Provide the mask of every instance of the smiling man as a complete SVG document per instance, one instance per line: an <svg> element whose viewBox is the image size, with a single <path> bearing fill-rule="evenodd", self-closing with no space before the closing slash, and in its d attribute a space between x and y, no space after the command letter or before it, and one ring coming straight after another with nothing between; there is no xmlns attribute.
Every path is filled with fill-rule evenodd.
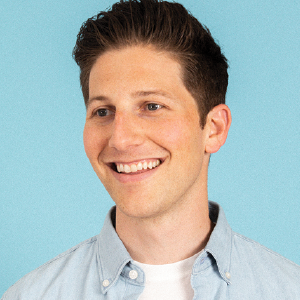
<svg viewBox="0 0 300 300"><path fill-rule="evenodd" d="M207 175L210 155L218 151L225 142L231 121L230 109L224 104L228 80L226 59L208 31L179 4L152 0L122 1L116 4L107 12L103 12L85 22L80 31L74 51L74 57L81 70L80 78L87 111L84 133L84 144L86 153L94 170L116 204L109 212L101 233L64 253L29 274L8 290L2 299L156 299L300 299L300 267L255 242L232 231L227 222L222 208L216 203L207 201Z"/></svg>
<svg viewBox="0 0 300 300"><path fill-rule="evenodd" d="M134 45L108 51L98 58L91 69L89 80L89 99L87 103L87 116L84 137L85 150L96 173L116 203L116 231L133 258L142 263L167 264L177 262L198 253L205 245L213 226L209 218L206 182L209 153L217 150L225 140L230 121L230 111L224 104L216 107L209 114L209 120L202 130L196 101L186 88L181 78L181 66L167 51L157 51L154 45Z"/></svg>

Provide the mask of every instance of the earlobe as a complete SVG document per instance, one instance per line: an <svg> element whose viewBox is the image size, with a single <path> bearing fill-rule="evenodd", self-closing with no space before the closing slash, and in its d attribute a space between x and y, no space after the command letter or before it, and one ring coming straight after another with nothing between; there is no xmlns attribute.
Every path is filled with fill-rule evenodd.
<svg viewBox="0 0 300 300"><path fill-rule="evenodd" d="M226 104L220 104L212 109L207 116L207 119L205 127L207 126L206 131L207 129L207 139L205 149L206 153L213 153L217 152L224 143L225 143L231 123L231 114L230 110Z"/></svg>

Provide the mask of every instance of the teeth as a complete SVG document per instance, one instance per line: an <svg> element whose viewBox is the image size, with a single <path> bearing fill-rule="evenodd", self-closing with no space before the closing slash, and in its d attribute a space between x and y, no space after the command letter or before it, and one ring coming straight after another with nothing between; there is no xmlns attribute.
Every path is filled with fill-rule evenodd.
<svg viewBox="0 0 300 300"><path fill-rule="evenodd" d="M160 166L160 160L157 160L153 162L151 160L149 163L145 162L140 162L137 164L128 165L124 164L116 164L117 170L120 174L122 172L129 173L133 173L138 171L141 170L151 169L157 167L159 164Z"/></svg>
<svg viewBox="0 0 300 300"><path fill-rule="evenodd" d="M131 169L128 165L124 165L124 169L125 173L130 173L131 171Z"/></svg>
<svg viewBox="0 0 300 300"><path fill-rule="evenodd" d="M131 172L136 172L137 170L137 166L134 164L132 164L131 167Z"/></svg>

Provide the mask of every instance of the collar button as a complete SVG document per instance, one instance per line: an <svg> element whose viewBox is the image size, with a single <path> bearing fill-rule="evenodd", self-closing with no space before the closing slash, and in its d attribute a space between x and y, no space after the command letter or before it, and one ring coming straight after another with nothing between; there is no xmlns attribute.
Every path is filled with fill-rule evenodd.
<svg viewBox="0 0 300 300"><path fill-rule="evenodd" d="M228 280L232 279L231 278L231 274L228 272L226 272L225 275Z"/></svg>
<svg viewBox="0 0 300 300"><path fill-rule="evenodd" d="M135 270L131 270L129 273L129 278L134 280L135 279L138 277L138 272Z"/></svg>
<svg viewBox="0 0 300 300"><path fill-rule="evenodd" d="M108 287L110 283L109 280L108 281L107 279L103 281L102 284L104 287Z"/></svg>

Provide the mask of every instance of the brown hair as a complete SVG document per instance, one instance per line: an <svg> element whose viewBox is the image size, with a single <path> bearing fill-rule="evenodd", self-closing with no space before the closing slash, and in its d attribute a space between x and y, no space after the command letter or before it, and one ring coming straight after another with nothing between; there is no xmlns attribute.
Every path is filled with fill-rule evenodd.
<svg viewBox="0 0 300 300"><path fill-rule="evenodd" d="M106 51L134 45L153 45L156 49L167 51L182 65L182 79L185 86L197 102L200 114L201 126L205 125L207 113L215 106L224 102L228 83L227 61L220 48L215 42L208 29L200 24L181 4L155 0L122 0L112 6L110 10L101 12L88 20L81 26L73 52L73 56L80 69L80 81L86 106L89 98L89 77L91 69L98 57Z"/></svg>

